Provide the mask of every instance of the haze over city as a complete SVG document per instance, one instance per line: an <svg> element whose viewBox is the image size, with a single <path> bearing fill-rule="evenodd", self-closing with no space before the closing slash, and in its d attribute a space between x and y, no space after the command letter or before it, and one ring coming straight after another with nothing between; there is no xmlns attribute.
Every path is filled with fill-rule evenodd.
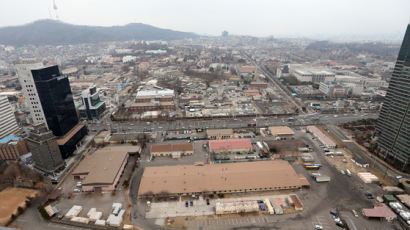
<svg viewBox="0 0 410 230"><path fill-rule="evenodd" d="M174 1L144 0L122 0L114 2L107 0L56 0L57 12L59 19L64 22L80 25L109 26L126 24L136 22L147 24L159 27L188 32L192 32L202 35L219 35L221 30L227 30L232 34L258 36L280 36L303 37L326 39L367 39L372 40L379 39L399 40L404 34L403 24L407 24L410 19L409 15L410 1L404 0L394 0L390 1L380 0L339 0L335 1L321 0L277 0L273 1L267 0L250 1L246 0L202 1L178 0ZM44 0L39 1L23 0L3 0L0 10L0 26L20 25L40 19L55 18L55 13L52 1Z"/></svg>

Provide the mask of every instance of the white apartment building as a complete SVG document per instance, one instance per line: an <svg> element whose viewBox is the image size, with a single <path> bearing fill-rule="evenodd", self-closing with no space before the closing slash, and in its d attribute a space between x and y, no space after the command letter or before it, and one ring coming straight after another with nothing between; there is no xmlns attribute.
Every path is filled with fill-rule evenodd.
<svg viewBox="0 0 410 230"><path fill-rule="evenodd" d="M300 65L291 65L290 68L290 73L294 75L297 79L298 81L305 82L311 82L315 83L326 82L331 82L335 80L335 73L332 72L324 68L317 68L308 66Z"/></svg>
<svg viewBox="0 0 410 230"><path fill-rule="evenodd" d="M16 66L18 77L22 90L25 100L25 102L30 111L32 118L33 124L45 123L47 127L46 119L44 113L38 94L34 81L31 70L44 68L44 65L41 63L33 63L31 64L17 64Z"/></svg>
<svg viewBox="0 0 410 230"><path fill-rule="evenodd" d="M124 56L122 59L123 64L124 63L134 62L138 59L137 58L136 56L126 55L128 56Z"/></svg>
<svg viewBox="0 0 410 230"><path fill-rule="evenodd" d="M10 104L7 97L0 96L0 139L1 139L17 131L19 128L16 121L15 117Z"/></svg>

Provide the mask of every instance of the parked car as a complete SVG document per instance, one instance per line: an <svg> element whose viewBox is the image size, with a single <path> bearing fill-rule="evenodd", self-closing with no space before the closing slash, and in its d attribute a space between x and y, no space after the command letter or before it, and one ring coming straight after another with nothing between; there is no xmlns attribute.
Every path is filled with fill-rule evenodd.
<svg viewBox="0 0 410 230"><path fill-rule="evenodd" d="M352 210L354 216L357 217L358 217L358 214L356 210Z"/></svg>
<svg viewBox="0 0 410 230"><path fill-rule="evenodd" d="M315 230L323 230L323 227L320 225L315 225Z"/></svg>
<svg viewBox="0 0 410 230"><path fill-rule="evenodd" d="M206 199L206 204L209 205L210 205L210 200L208 199Z"/></svg>
<svg viewBox="0 0 410 230"><path fill-rule="evenodd" d="M77 189L72 190L77 193L81 192L81 190L76 188Z"/></svg>
<svg viewBox="0 0 410 230"><path fill-rule="evenodd" d="M374 199L374 196L370 193L366 193L367 198L370 199Z"/></svg>
<svg viewBox="0 0 410 230"><path fill-rule="evenodd" d="M340 222L336 222L336 225L342 228L344 228L345 227L343 223L344 222L338 221Z"/></svg>
<svg viewBox="0 0 410 230"><path fill-rule="evenodd" d="M190 200L190 206L193 206L193 200Z"/></svg>
<svg viewBox="0 0 410 230"><path fill-rule="evenodd" d="M187 200L185 203L185 207L188 207L189 206L189 202Z"/></svg>
<svg viewBox="0 0 410 230"><path fill-rule="evenodd" d="M330 214L336 217L338 217L338 213L336 211L332 210L331 209Z"/></svg>

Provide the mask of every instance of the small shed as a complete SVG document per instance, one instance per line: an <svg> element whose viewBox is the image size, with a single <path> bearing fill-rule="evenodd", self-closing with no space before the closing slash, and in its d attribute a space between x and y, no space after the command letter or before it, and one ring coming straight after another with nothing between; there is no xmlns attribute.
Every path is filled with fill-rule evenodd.
<svg viewBox="0 0 410 230"><path fill-rule="evenodd" d="M397 216L386 204L382 203L380 204L376 204L373 208L365 209L367 208L362 209L362 212L365 217L370 218L386 219L387 221L391 221L397 218Z"/></svg>

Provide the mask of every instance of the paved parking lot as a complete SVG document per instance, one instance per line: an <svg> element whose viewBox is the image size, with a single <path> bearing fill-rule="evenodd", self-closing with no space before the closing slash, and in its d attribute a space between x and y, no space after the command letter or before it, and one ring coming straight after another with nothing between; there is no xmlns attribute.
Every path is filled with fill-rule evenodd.
<svg viewBox="0 0 410 230"><path fill-rule="evenodd" d="M188 221L187 225L187 229L219 229L228 227L228 226L233 228L236 227L241 226L245 226L261 224L263 225L269 223L274 223L276 219L272 216L260 215L262 216L254 216L242 217L222 219L201 219L192 221Z"/></svg>
<svg viewBox="0 0 410 230"><path fill-rule="evenodd" d="M287 199L288 195L282 195L260 196L255 196L249 196L232 198L218 199L210 199L210 203L211 204L207 205L205 200L201 197L198 199L193 199L193 206L186 207L184 200L179 201L157 202L151 203L149 210L146 214L146 218L163 218L181 216L198 216L215 215L215 207L217 202L230 201L253 200L260 200L274 198L278 198L282 199L283 203L286 204L285 200ZM285 204L285 208L287 207Z"/></svg>
<svg viewBox="0 0 410 230"><path fill-rule="evenodd" d="M79 205L83 206L83 210L80 212L79 216L85 217L90 208L95 208L99 211L103 212L102 219L107 219L110 213L111 213L112 203L122 203L122 207L127 210L127 204L125 194L125 189L122 185L125 179L129 179L130 175L132 174L132 170L135 164L136 158L135 156L130 156L127 164L121 177L116 190L115 194L111 192L93 193L94 192L89 193L81 192L77 193L72 191L76 188L77 179L75 181L72 175L67 176L66 180L61 184L62 192L62 196L56 201L51 205L55 205L61 214L65 214L73 205ZM69 199L70 193L72 193L72 197Z"/></svg>
<svg viewBox="0 0 410 230"><path fill-rule="evenodd" d="M312 217L312 225L311 229L314 229L315 225L320 225L324 228L322 229L331 229L336 228L336 227L335 223L330 214L328 215L319 215Z"/></svg>
<svg viewBox="0 0 410 230"><path fill-rule="evenodd" d="M149 212L146 213L146 218L161 218L181 216L198 216L211 215L215 214L215 200L211 200L209 205L206 204L206 200L201 198L197 200L193 200L193 206L185 207L185 201L164 202L152 203L150 209L149 207Z"/></svg>

